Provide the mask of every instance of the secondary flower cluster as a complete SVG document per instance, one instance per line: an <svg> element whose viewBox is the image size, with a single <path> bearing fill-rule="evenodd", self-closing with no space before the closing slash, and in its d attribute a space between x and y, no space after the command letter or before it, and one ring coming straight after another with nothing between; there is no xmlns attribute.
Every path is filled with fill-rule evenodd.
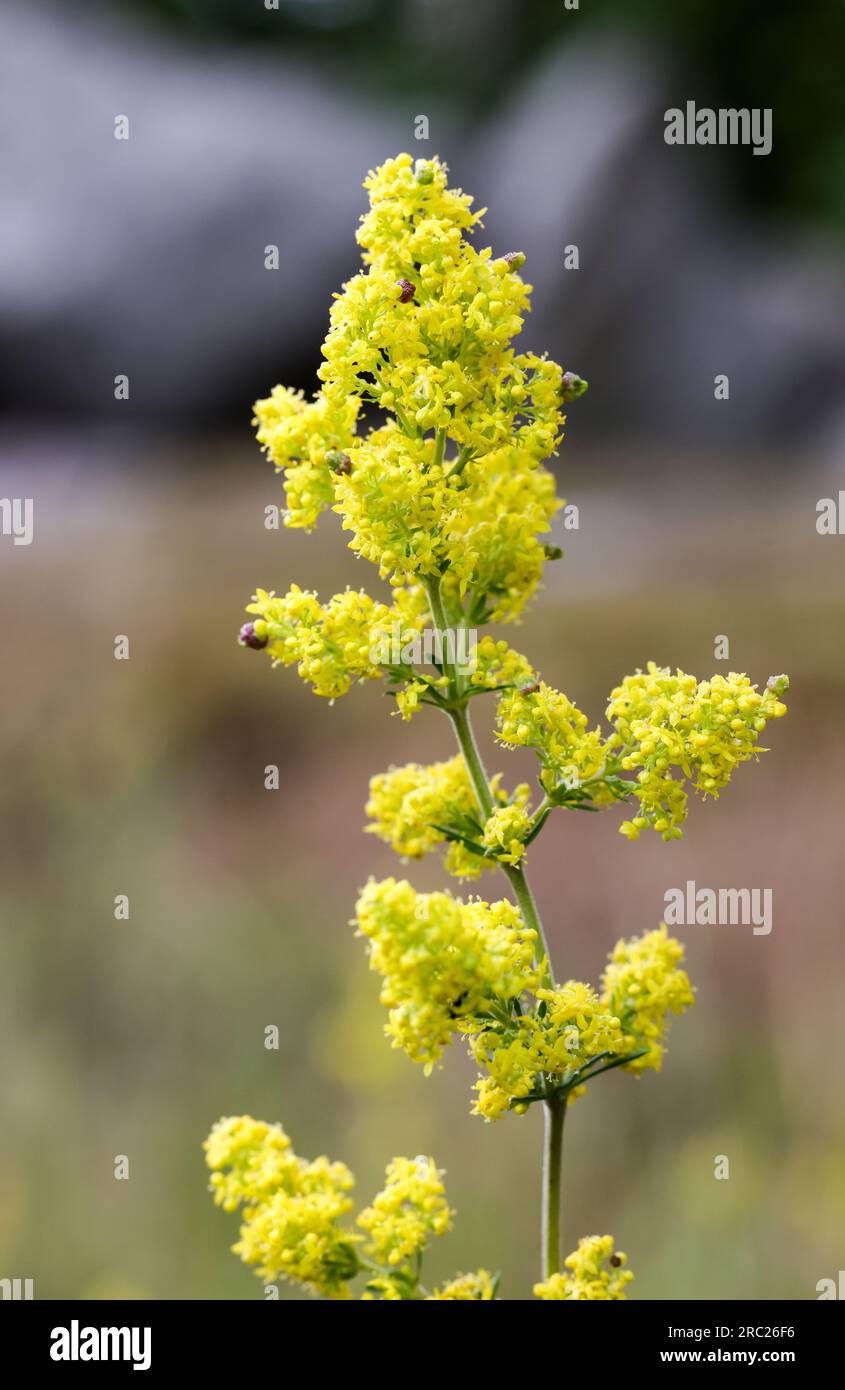
<svg viewBox="0 0 845 1390"><path fill-rule="evenodd" d="M242 1116L221 1119L212 1129L204 1145L214 1202L230 1212L242 1207L243 1225L233 1251L265 1281L286 1279L335 1300L351 1297L350 1283L360 1274L368 1276L361 1299L393 1301L411 1299L485 1301L494 1299L497 1282L486 1270L461 1275L429 1293L419 1283L421 1257L432 1238L448 1232L453 1214L447 1203L442 1175L431 1158L394 1158L387 1168L385 1186L359 1214L353 1228L342 1223L354 1206L349 1194L355 1182L347 1166L321 1157L311 1162L297 1157L282 1126Z"/></svg>
<svg viewBox="0 0 845 1390"><path fill-rule="evenodd" d="M566 1086L569 1098L582 1090L581 1080L590 1079L590 1063L635 1052L634 1042L624 1035L619 1021L589 985L571 980L560 988L536 990L536 1005L531 1012L522 1009L504 1018L494 1016L477 1024L477 1033L468 1027L471 1051L476 1061L490 1073L477 1081L474 1112L489 1120L498 1119L510 1109L524 1114L528 1098L541 1099L557 1086Z"/></svg>
<svg viewBox="0 0 845 1390"><path fill-rule="evenodd" d="M649 663L646 671L625 678L612 693L606 712L612 731L606 737L599 728L589 729L587 717L564 695L542 682L501 694L497 714L497 737L505 746L532 748L540 762L539 780L551 804L597 808L632 796L639 801L639 813L620 827L621 833L634 840L649 825L667 840L679 838L687 814L688 786L701 796L718 796L739 764L759 756L758 740L768 721L782 717L788 710L781 698L790 685L787 676L772 677L761 694L744 674L731 673L700 682L693 676Z"/></svg>
<svg viewBox="0 0 845 1390"><path fill-rule="evenodd" d="M339 393L318 393L312 401L306 401L303 393L279 385L274 388L269 397L255 404L255 421L258 441L279 472L283 472L287 506L285 521L289 527L312 529L322 511L334 502L333 480L337 472L345 466L343 451L352 439L361 403L356 396Z"/></svg>
<svg viewBox="0 0 845 1390"><path fill-rule="evenodd" d="M310 1162L296 1156L283 1129L244 1116L222 1119L213 1128L205 1144L207 1164L212 1171L211 1188L215 1202L229 1212L243 1205L243 1220L239 1241L232 1249L268 1283L282 1276L333 1298L347 1296L348 1281L358 1272L357 1237L341 1226L340 1219L353 1208L348 1194L355 1182L346 1165L322 1157Z"/></svg>
<svg viewBox="0 0 845 1390"><path fill-rule="evenodd" d="M368 939L371 968L382 976L381 1002L390 1010L385 1032L394 1045L430 1070L454 1035L458 1020L482 1014L492 999L513 1000L539 983L542 969L533 963L536 933L524 926L518 910L509 900L487 903L478 899L465 902L446 893L417 894L409 883L390 878L381 882L370 880L358 899L356 921L359 932Z"/></svg>
<svg viewBox="0 0 845 1390"><path fill-rule="evenodd" d="M415 638L425 617L416 592L399 588L393 607L375 601L362 591L345 590L321 605L315 593L302 590L295 583L283 597L258 589L247 611L257 617L241 629L240 641L243 646L266 649L276 664L296 665L301 678L312 685L315 693L332 699L346 693L352 683L383 677L385 671L373 658L398 627L402 643Z"/></svg>
<svg viewBox="0 0 845 1390"><path fill-rule="evenodd" d="M477 878L484 868L495 868L498 863L518 863L524 852L524 841L531 829L531 818L527 810L531 790L523 783L509 796L500 788L498 775L490 784L490 793L496 809L484 823L480 820L475 795L461 754L447 761L424 766L415 763L393 768L372 778L366 810L372 822L366 830L379 836L404 858L419 859L444 843L449 843L444 866L457 878Z"/></svg>
<svg viewBox="0 0 845 1390"><path fill-rule="evenodd" d="M358 1217L358 1224L369 1236L368 1249L375 1260L392 1268L404 1264L423 1250L431 1237L444 1234L450 1227L452 1214L447 1203L440 1173L431 1159L396 1158L387 1166L385 1187Z"/></svg>
<svg viewBox="0 0 845 1390"><path fill-rule="evenodd" d="M648 1069L660 1070L665 1049L663 1041L668 1013L678 1015L694 1004L694 995L686 972L680 968L685 948L668 934L664 923L659 928L629 941L621 940L611 953L602 978L602 997L609 1009L619 1020L623 1033L633 1034L642 1053L628 1064L631 1071L638 1072Z"/></svg>
<svg viewBox="0 0 845 1390"><path fill-rule="evenodd" d="M626 1299L625 1287L633 1278L632 1272L626 1268L627 1256L621 1252L614 1252L614 1243L611 1235L583 1237L576 1251L565 1259L566 1272L554 1273L546 1280L533 1286L537 1298L548 1301L564 1300L605 1301Z"/></svg>
<svg viewBox="0 0 845 1390"><path fill-rule="evenodd" d="M371 880L359 898L356 922L368 942L371 968L382 976L381 1002L390 1010L385 1031L393 1045L430 1070L452 1039L464 1036L482 1073L476 1084L474 1112L491 1121L560 1090L569 1100L580 1094L585 1083L612 1066L623 1065L634 1072L661 1067L668 1014L681 1012L695 1001L687 974L681 967L684 948L661 929L616 946L605 971L601 994L577 980L551 988L545 961L533 962L535 934L524 926L518 909L509 902L463 901L445 893L417 894L408 882Z"/></svg>
<svg viewBox="0 0 845 1390"><path fill-rule="evenodd" d="M349 1194L355 1182L347 1166L323 1157L310 1161L297 1157L283 1128L245 1115L220 1119L212 1128L204 1147L214 1202L228 1212L242 1208L240 1238L232 1250L267 1283L283 1278L333 1300L352 1298L352 1282L363 1275L361 1301L492 1301L497 1297L498 1277L483 1269L458 1276L429 1291L421 1282L421 1260L431 1240L450 1231L453 1215L446 1198L442 1174L430 1157L394 1158L387 1166L384 1186L350 1226L343 1221L354 1208ZM615 1275L609 1280L597 1267L613 1248L609 1237L584 1239L565 1263L577 1272L571 1276L558 1276L534 1289L539 1298L597 1298L625 1297L613 1291L632 1276ZM564 1280L567 1292L559 1292L555 1280ZM611 1264L625 1261L625 1256L611 1256Z"/></svg>
<svg viewBox="0 0 845 1390"><path fill-rule="evenodd" d="M504 746L532 748L541 762L540 783L549 797L555 798L593 783L590 799L598 805L614 799L601 779L606 770L607 756L605 741L599 729L589 730L587 716L563 694L540 681L526 689L514 689L500 696L497 712L497 737Z"/></svg>
<svg viewBox="0 0 845 1390"><path fill-rule="evenodd" d="M672 775L673 768L681 771L693 790L703 796L718 796L738 765L758 755L757 741L769 721L786 715L787 708L780 698L790 686L787 676L772 677L762 695L744 674L733 673L698 682L694 677L649 663L647 670L626 678L612 694L607 713L616 730L611 740L622 769L637 772L635 794L640 802L640 814L620 828L630 839L636 839L643 828L650 825L666 839L679 837L686 816L687 794Z"/></svg>

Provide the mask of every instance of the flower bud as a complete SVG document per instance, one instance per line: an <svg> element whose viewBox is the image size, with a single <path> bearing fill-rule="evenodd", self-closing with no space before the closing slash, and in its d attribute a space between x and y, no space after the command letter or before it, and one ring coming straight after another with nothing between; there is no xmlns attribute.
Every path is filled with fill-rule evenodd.
<svg viewBox="0 0 845 1390"><path fill-rule="evenodd" d="M788 691L790 683L789 678L785 673L777 676L770 676L767 681L767 688L779 697Z"/></svg>
<svg viewBox="0 0 845 1390"><path fill-rule="evenodd" d="M563 551L561 547L549 544L545 544L543 547L544 555L547 560L557 560L563 557Z"/></svg>
<svg viewBox="0 0 845 1390"><path fill-rule="evenodd" d="M419 158L415 163L415 178L417 183L421 185L428 185L432 183L434 178L434 169L430 162Z"/></svg>
<svg viewBox="0 0 845 1390"><path fill-rule="evenodd" d="M511 252L504 255L503 259L509 270L515 271L520 269L525 263L526 258L523 252Z"/></svg>
<svg viewBox="0 0 845 1390"><path fill-rule="evenodd" d="M400 290L400 303L407 303L413 299L415 294L415 286L404 277L397 282L397 286Z"/></svg>
<svg viewBox="0 0 845 1390"><path fill-rule="evenodd" d="M567 402L574 401L586 392L588 388L588 382L574 373L568 371L563 374L562 381L562 401Z"/></svg>
<svg viewBox="0 0 845 1390"><path fill-rule="evenodd" d="M256 624L252 622L247 622L241 628L239 634L238 641L241 646L256 649L262 649L267 646L268 640L266 633L259 634L256 630Z"/></svg>

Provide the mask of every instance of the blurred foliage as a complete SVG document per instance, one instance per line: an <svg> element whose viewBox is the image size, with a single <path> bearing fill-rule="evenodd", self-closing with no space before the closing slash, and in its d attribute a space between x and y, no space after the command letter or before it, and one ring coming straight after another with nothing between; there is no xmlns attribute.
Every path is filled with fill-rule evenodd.
<svg viewBox="0 0 845 1390"><path fill-rule="evenodd" d="M741 0L729 5L715 5L709 0L636 0L587 0L577 9L568 9L564 0L391 0L278 0L278 10L267 10L261 0L111 0L118 7L144 12L178 35L192 34L225 43L250 43L336 64L343 84L388 98L446 96L471 120L498 106L550 48L596 32L624 32L670 56L674 75L665 103L680 106L693 98L698 106L772 108L775 150L765 159L751 158L742 146L729 151L736 189L761 209L845 230L845 122L842 97L841 54L845 45L845 4L839 0Z"/></svg>
<svg viewBox="0 0 845 1390"><path fill-rule="evenodd" d="M373 687L354 691L331 707L235 643L242 602L256 586L371 584L327 517L314 538L265 531L262 511L279 484L252 451L243 460L224 443L197 449L205 462L202 489L183 481L178 458L125 475L41 479L38 544L0 552L0 619L14 636L14 658L0 666L4 915L0 946L0 1270L36 1280L36 1297L262 1298L261 1284L228 1252L237 1223L211 1206L200 1146L212 1120L243 1111L283 1122L302 1154L344 1158L368 1199L393 1153L432 1153L446 1170L456 1229L433 1250L431 1278L480 1265L504 1270L503 1296L527 1298L536 1273L540 1115L485 1126L468 1113L472 1067L457 1048L430 1079L384 1043L377 982L348 923L360 883L399 868L390 851L362 833L367 778L392 762L449 756L451 732L432 710L405 726ZM531 852L531 866L562 974L594 979L615 939L656 925L669 884L766 884L774 889L774 932L764 939L738 927L685 930L698 1005L675 1029L661 1078L608 1077L573 1108L566 1138L564 1216L567 1239L609 1229L631 1256L634 1298L814 1298L816 1282L840 1269L845 1231L845 1135L841 1105L844 862L842 856L843 597L835 542L817 538L805 489L720 487L718 471L690 460L650 486L633 456L613 480L599 458L590 484L569 479L585 520L515 642L596 717L615 679L650 656L703 674L713 668L714 635L730 634L732 662L759 679L785 667L792 674L791 713L769 740L775 750L737 779L718 805L695 807L684 842L629 845L617 833L618 815L563 815ZM493 751L482 709L476 711L488 760L513 771L521 755ZM426 862L407 871L421 889L445 884L439 865ZM130 634L131 660L113 661L113 634ZM263 789L266 764L280 765L281 791ZM113 898L130 895L130 921L114 921ZM130 1181L114 1181L117 1154L130 1157ZM34 619L23 632L17 595L24 590ZM713 1179L718 1154L730 1157L730 1181ZM265 1050L266 1025L280 1027L280 1050Z"/></svg>

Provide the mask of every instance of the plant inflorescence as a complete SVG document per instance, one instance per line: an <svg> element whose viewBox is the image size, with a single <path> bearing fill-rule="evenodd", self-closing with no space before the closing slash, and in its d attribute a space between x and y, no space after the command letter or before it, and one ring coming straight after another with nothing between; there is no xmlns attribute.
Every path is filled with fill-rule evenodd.
<svg viewBox="0 0 845 1390"><path fill-rule="evenodd" d="M448 186L446 165L402 154L368 175L369 209L356 233L365 267L335 296L314 397L278 386L254 407L258 440L284 480L287 526L312 529L327 509L338 514L352 550L372 563L391 589L389 602L351 588L324 601L293 584L285 594L257 590L239 641L297 672L316 694L334 700L360 683L380 681L407 722L425 705L443 712L453 724L459 752L449 761L393 767L371 779L366 827L407 860L443 850L447 873L466 881L498 869L512 894L496 900L416 891L407 880L369 881L359 894L355 922L381 986L389 1042L430 1071L456 1041L463 1040L479 1068L471 1108L488 1122L541 1105L545 1113L541 1300L621 1299L632 1276L609 1236L588 1236L563 1260L560 1227L561 1149L565 1111L596 1077L619 1067L636 1076L662 1065L668 1020L695 1002L680 946L661 925L615 947L596 986L557 976L525 869L531 844L557 811L630 809L619 830L632 841L650 828L668 842L681 836L691 793L716 798L741 763L757 757L766 723L785 714L786 676L772 677L761 692L740 673L703 680L650 663L612 690L603 727L542 679L528 658L486 632L460 663L447 637L517 620L560 552L544 539L562 502L548 463L562 440L565 406L586 391L586 382L544 356L514 349L531 299L520 252L497 257L468 239L481 219L469 196ZM343 1163L297 1158L282 1127L244 1117L220 1120L205 1145L215 1201L244 1215L236 1253L266 1281L286 1277L326 1296L387 1300L494 1299L499 1280L483 1269L430 1290L422 1282L422 1252L452 1221L439 1170L431 1158L393 1158L383 1188L351 1223L353 1177ZM537 757L537 790L486 773L473 734L469 709L482 696L495 702L495 736L503 748L529 748ZM421 649L420 636L430 625L442 642Z"/></svg>

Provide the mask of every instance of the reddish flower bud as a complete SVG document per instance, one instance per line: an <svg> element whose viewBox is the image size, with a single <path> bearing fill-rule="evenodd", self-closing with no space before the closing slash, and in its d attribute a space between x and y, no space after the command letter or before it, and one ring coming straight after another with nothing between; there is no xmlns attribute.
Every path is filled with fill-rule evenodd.
<svg viewBox="0 0 845 1390"><path fill-rule="evenodd" d="M574 401L588 390L588 382L580 377L576 374L568 371L563 374L562 381L562 401L567 402Z"/></svg>
<svg viewBox="0 0 845 1390"><path fill-rule="evenodd" d="M409 281L403 278L397 282L397 286L400 290L400 303L407 303L414 298L415 292L415 286Z"/></svg>
<svg viewBox="0 0 845 1390"><path fill-rule="evenodd" d="M254 649L262 649L267 646L268 640L267 636L262 637L256 634L254 623L248 622L243 625L240 630L238 640L240 645L246 647Z"/></svg>

